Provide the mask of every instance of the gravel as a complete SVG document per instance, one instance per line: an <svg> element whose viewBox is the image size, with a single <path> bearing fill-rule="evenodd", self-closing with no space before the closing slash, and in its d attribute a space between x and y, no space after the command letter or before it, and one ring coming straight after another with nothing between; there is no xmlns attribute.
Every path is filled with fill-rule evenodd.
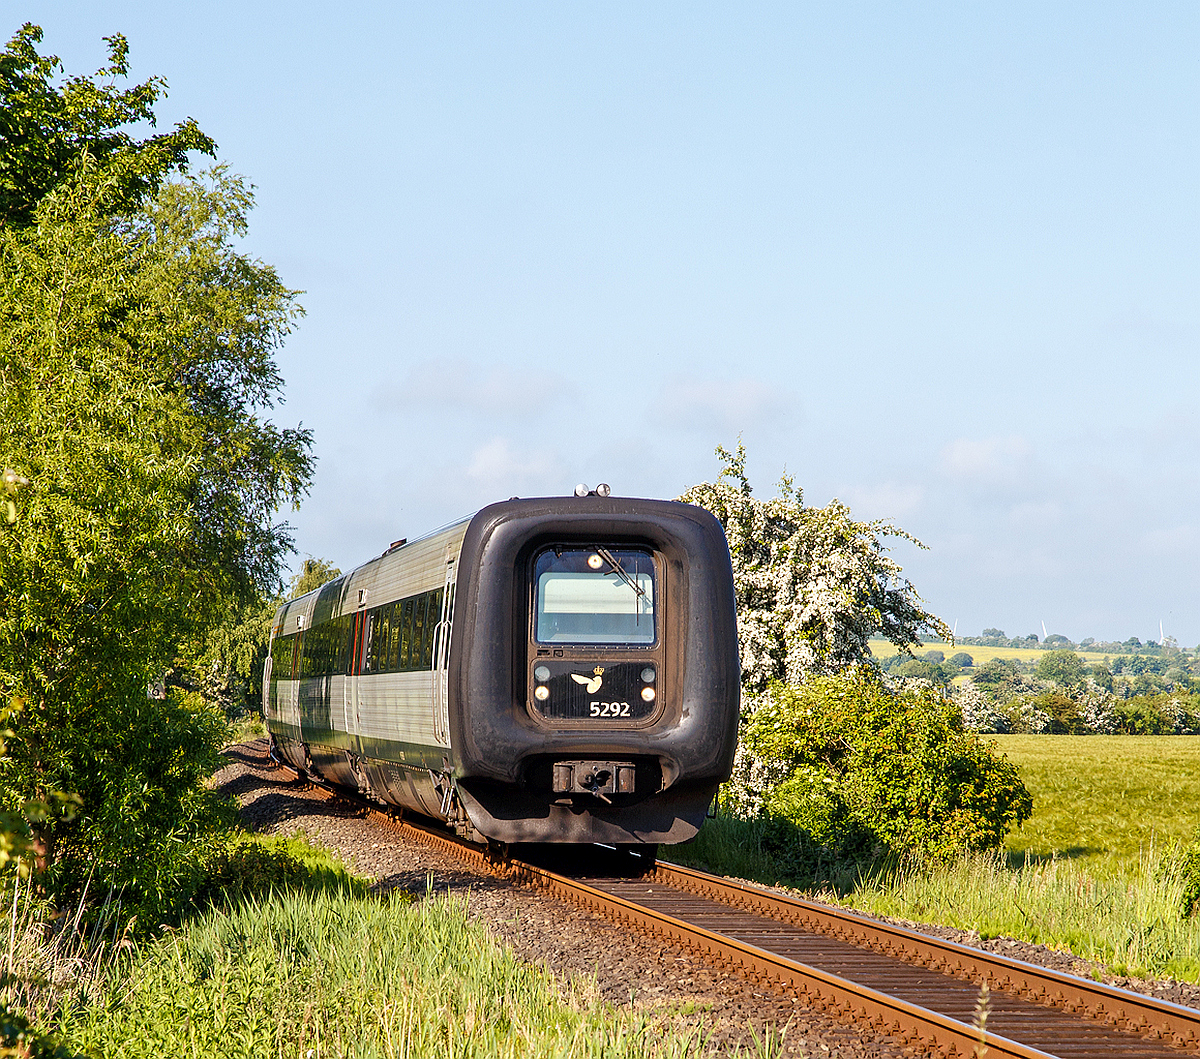
<svg viewBox="0 0 1200 1059"><path fill-rule="evenodd" d="M227 748L229 763L213 777L218 789L238 798L246 827L263 833L287 835L302 831L312 843L331 850L384 891L399 888L422 898L432 892L466 895L470 912L516 954L561 978L585 978L595 995L614 1007L663 1016L684 1032L700 1032L718 1051L751 1050L768 1034L778 1038L771 1054L823 1057L895 1057L915 1054L899 1040L848 1025L804 1006L797 999L707 967L687 949L617 929L598 915L564 905L530 888L503 881L385 828L351 803L331 800L297 782L269 761L265 738ZM892 920L901 925L1022 960L1087 977L1101 976L1105 981L1190 1006L1200 1006L1200 989L1193 985L1115 978L1073 955L1009 939L982 940L969 932Z"/></svg>

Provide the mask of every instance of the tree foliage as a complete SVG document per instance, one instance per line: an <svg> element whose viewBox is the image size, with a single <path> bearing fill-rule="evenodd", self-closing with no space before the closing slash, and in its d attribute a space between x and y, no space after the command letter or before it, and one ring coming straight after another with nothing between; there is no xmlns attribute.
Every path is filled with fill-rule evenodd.
<svg viewBox="0 0 1200 1059"><path fill-rule="evenodd" d="M762 693L773 679L795 685L811 674L828 674L871 658L868 639L879 632L903 650L918 643L922 631L950 640L950 629L927 610L897 563L886 554L885 538L901 538L923 547L914 537L887 521L855 522L846 506L835 500L823 509L804 505L802 493L786 475L780 483L780 495L766 502L753 497L746 471L746 452L740 440L734 453L719 446L716 453L725 463L716 483L693 486L680 499L708 509L721 521L730 547L738 605L738 625L744 688L752 694Z"/></svg>
<svg viewBox="0 0 1200 1059"><path fill-rule="evenodd" d="M174 178L199 131L137 143L115 126L150 115L161 81L122 92L78 78L47 88L50 67L31 50L39 34L27 26L4 53L4 91L20 95L19 138L5 140L6 208L29 223L0 226L0 464L29 483L15 499L0 549L0 691L25 703L0 774L7 806L69 790L83 799L74 821L53 813L31 824L40 859L63 879L78 878L94 862L101 878L113 884L164 886L174 858L212 821L215 810L201 787L220 745L224 721L193 695L149 699L146 690L184 646L277 586L291 536L273 517L280 504L299 501L311 478L310 434L277 427L266 416L283 386L273 355L301 311L272 268L237 251L253 199L247 185L220 166L201 177ZM112 39L112 77L124 75L124 42Z"/></svg>
<svg viewBox="0 0 1200 1059"><path fill-rule="evenodd" d="M943 861L963 852L1000 848L1009 829L1029 818L1033 805L1014 765L964 728L956 705L931 688L890 690L876 671L861 665L834 676L814 676L798 687L774 686L750 719L743 735L746 753L740 756L732 789L742 812L783 818L800 829L802 843L820 847L836 856L859 856L886 852Z"/></svg>
<svg viewBox="0 0 1200 1059"><path fill-rule="evenodd" d="M263 667L266 659L274 614L285 599L294 599L338 576L342 572L326 560L308 556L283 595L263 593L237 607L225 619L210 630L203 640L184 649L168 676L167 684L199 693L210 706L229 718L236 719L261 708Z"/></svg>
<svg viewBox="0 0 1200 1059"><path fill-rule="evenodd" d="M128 75L128 42L119 34L108 37L109 63L92 78L75 76L58 85L54 81L62 66L57 57L40 55L36 49L42 38L42 28L26 22L0 55L0 226L13 227L32 223L38 203L48 194L74 177L85 158L99 167L110 184L114 210L124 215L135 211L146 197L157 191L168 174L187 170L190 151L214 156L215 145L190 118L170 131L138 141L123 126L144 122L155 125L153 105L166 91L166 83L157 76L131 88L119 89L115 81Z"/></svg>

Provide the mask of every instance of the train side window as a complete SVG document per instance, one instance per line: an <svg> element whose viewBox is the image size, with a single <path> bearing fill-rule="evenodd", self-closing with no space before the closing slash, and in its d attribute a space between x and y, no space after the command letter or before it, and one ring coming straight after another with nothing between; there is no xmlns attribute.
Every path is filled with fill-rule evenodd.
<svg viewBox="0 0 1200 1059"><path fill-rule="evenodd" d="M358 670L361 674L370 672L372 643L370 635L371 611L365 609L362 613L362 627L358 658Z"/></svg>
<svg viewBox="0 0 1200 1059"><path fill-rule="evenodd" d="M396 602L395 615L395 666L397 672L402 672L406 665L405 654L407 642L407 614L404 600Z"/></svg>
<svg viewBox="0 0 1200 1059"><path fill-rule="evenodd" d="M278 679L286 679L290 677L295 639L295 635L284 635L276 637L272 647L272 673Z"/></svg>
<svg viewBox="0 0 1200 1059"><path fill-rule="evenodd" d="M387 670L387 653L390 628L390 609L389 605L383 605L374 611L372 622L372 672L383 672Z"/></svg>
<svg viewBox="0 0 1200 1059"><path fill-rule="evenodd" d="M387 652L386 671L391 672L397 672L400 668L400 645L401 641L400 632L403 610L402 601L397 601L389 605L389 628Z"/></svg>
<svg viewBox="0 0 1200 1059"><path fill-rule="evenodd" d="M436 633L441 616L443 589L438 589L426 594L428 610L426 625L427 631L423 654L423 667L428 668L432 665L435 647Z"/></svg>
<svg viewBox="0 0 1200 1059"><path fill-rule="evenodd" d="M401 639L398 666L398 671L404 671L408 669L411 648L413 600L410 598L403 601L399 625Z"/></svg>
<svg viewBox="0 0 1200 1059"><path fill-rule="evenodd" d="M411 652L409 669L421 669L424 653L427 598L424 594L414 598Z"/></svg>
<svg viewBox="0 0 1200 1059"><path fill-rule="evenodd" d="M310 629L304 638L303 651L300 662L299 677L306 678L314 675L314 666L317 661L316 655L319 643L319 627L315 629Z"/></svg>
<svg viewBox="0 0 1200 1059"><path fill-rule="evenodd" d="M351 642L353 637L353 615L344 615L336 619L335 641L336 645L333 657L333 671L343 675L349 671L349 659L352 648Z"/></svg>

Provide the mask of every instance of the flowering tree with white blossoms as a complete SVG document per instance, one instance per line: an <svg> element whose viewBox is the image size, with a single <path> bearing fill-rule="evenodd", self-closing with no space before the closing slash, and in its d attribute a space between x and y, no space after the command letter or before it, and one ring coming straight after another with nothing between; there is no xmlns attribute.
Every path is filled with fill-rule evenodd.
<svg viewBox="0 0 1200 1059"><path fill-rule="evenodd" d="M762 693L773 679L795 686L811 675L828 674L871 660L868 637L879 632L902 650L918 643L922 632L951 641L951 629L925 609L911 582L902 576L901 568L888 554L882 540L891 537L925 546L889 521L855 522L846 506L835 499L822 509L804 505L802 492L786 474L780 482L780 495L765 502L754 497L745 470L746 452L740 440L734 453L718 445L716 453L725 463L716 483L693 486L678 499L706 508L720 520L729 542L738 604L738 626L744 689L752 696Z"/></svg>
<svg viewBox="0 0 1200 1059"><path fill-rule="evenodd" d="M964 730L959 710L938 688L891 682L873 663L868 640L880 632L903 651L919 643L922 632L952 640L951 630L927 609L882 543L888 537L921 543L889 521L856 522L836 499L823 508L805 506L801 492L786 475L776 498L764 502L753 497L745 469L746 453L740 440L735 453L718 446L724 467L716 483L695 486L679 499L710 510L723 525L732 556L744 694L740 738L725 803L736 815L764 820L765 839L796 870L809 873L829 858L857 858L888 850L925 860L946 858L956 850L997 848L1007 830L1029 817L1030 800L1014 768Z"/></svg>

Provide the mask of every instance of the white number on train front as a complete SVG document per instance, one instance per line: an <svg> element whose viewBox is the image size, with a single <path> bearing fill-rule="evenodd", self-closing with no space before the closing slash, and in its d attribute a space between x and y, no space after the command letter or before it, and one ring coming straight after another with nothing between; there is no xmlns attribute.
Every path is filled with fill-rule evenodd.
<svg viewBox="0 0 1200 1059"><path fill-rule="evenodd" d="M609 702L591 701L590 706L590 716L595 717L607 718L618 717L629 717L631 708L629 702Z"/></svg>

